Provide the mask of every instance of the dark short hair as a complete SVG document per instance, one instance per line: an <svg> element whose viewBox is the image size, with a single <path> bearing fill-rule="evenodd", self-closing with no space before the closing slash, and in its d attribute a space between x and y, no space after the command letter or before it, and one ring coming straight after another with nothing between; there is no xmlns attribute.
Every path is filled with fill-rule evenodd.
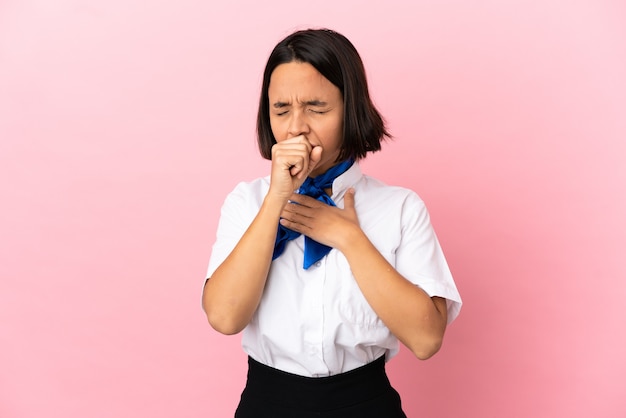
<svg viewBox="0 0 626 418"><path fill-rule="evenodd" d="M350 158L357 160L365 157L368 151L375 152L381 150L381 141L386 137L390 137L382 117L373 104L369 94L365 71L362 61L355 47L346 37L334 31L326 29L311 29L294 32L276 45L269 57L264 72L257 119L257 130L259 150L264 158L271 159L271 149L276 141L271 129L268 90L272 73L279 65L292 62L308 63L339 89L342 95L344 108L343 123L343 140L338 162Z"/></svg>

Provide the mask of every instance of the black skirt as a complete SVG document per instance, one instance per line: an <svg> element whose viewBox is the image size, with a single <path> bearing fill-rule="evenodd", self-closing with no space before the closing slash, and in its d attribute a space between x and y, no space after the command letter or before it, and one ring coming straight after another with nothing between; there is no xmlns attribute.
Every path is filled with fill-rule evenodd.
<svg viewBox="0 0 626 418"><path fill-rule="evenodd" d="M235 418L322 418L407 418L401 407L399 394L391 386L385 371L384 356L372 363L348 372L333 376L316 378L301 376L281 371L262 364L249 357L249 366L247 384L241 396L241 400L235 414Z"/></svg>

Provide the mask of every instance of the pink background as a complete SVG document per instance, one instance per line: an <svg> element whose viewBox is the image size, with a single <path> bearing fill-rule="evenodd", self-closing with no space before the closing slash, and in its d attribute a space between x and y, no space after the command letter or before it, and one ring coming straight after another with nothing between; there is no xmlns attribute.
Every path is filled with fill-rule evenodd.
<svg viewBox="0 0 626 418"><path fill-rule="evenodd" d="M254 120L262 68L273 44L297 27L330 26L349 36L364 57L374 97L396 138L365 162L365 171L384 180L415 189L427 203L465 303L459 319L449 328L442 352L425 363L412 358L406 349L388 366L391 379L401 393L409 417L626 417L626 315L623 308L626 295L626 7L622 1L348 1L284 2L9 0L0 1L0 416L9 418L62 417L231 417L244 383L246 367L238 337L225 337L209 329L200 307L201 286L223 199L238 181L267 174L269 165L256 154Z"/></svg>

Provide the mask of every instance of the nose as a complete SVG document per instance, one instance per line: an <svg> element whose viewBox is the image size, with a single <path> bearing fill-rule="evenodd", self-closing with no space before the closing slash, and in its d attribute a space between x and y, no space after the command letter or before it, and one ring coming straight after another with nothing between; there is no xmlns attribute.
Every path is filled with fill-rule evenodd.
<svg viewBox="0 0 626 418"><path fill-rule="evenodd" d="M305 134L309 133L309 127L305 116L303 111L298 109L291 112L288 127L288 137L294 137Z"/></svg>

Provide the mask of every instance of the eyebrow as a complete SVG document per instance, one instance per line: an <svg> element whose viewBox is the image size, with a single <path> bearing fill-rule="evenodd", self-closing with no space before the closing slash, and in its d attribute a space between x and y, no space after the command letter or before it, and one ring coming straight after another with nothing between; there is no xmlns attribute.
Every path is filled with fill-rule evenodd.
<svg viewBox="0 0 626 418"><path fill-rule="evenodd" d="M327 102L322 101L318 100L310 100L303 103L310 106L313 106L322 107L327 105Z"/></svg>
<svg viewBox="0 0 626 418"><path fill-rule="evenodd" d="M329 103L320 100L309 100L302 103L309 106L322 107L329 105L327 104ZM273 104L274 108L278 109L290 106L290 104L285 102L278 101Z"/></svg>

